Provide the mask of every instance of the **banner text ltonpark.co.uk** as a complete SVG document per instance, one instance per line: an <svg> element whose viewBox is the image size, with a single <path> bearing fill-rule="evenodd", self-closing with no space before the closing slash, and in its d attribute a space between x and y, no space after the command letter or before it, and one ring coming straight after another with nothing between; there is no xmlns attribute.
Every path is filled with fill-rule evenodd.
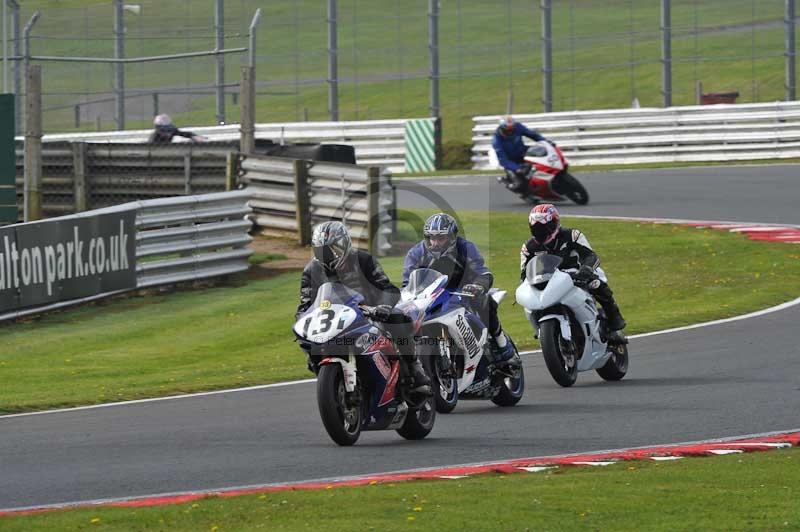
<svg viewBox="0 0 800 532"><path fill-rule="evenodd" d="M66 217L25 224L19 224L0 228L0 311L14 310L136 287L136 252L135 209L98 215L93 217Z"/></svg>

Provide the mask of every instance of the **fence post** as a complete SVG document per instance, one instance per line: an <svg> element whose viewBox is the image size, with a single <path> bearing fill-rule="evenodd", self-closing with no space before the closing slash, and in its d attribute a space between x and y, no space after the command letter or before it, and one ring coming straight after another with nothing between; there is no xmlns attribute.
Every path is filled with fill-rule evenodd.
<svg viewBox="0 0 800 532"><path fill-rule="evenodd" d="M184 155L184 181L185 179L184 194L187 195L191 195L192 193L191 177L192 171L192 158L191 152Z"/></svg>
<svg viewBox="0 0 800 532"><path fill-rule="evenodd" d="M380 167L371 166L366 170L368 171L367 188L367 200L368 210L367 214L368 250L372 255L377 255L379 251L378 246L379 241L378 234L380 227Z"/></svg>
<svg viewBox="0 0 800 532"><path fill-rule="evenodd" d="M337 0L328 0L328 82L329 86L328 95L330 117L331 121L338 121L339 117L338 108L338 60L337 37Z"/></svg>
<svg viewBox="0 0 800 532"><path fill-rule="evenodd" d="M296 219L298 235L298 240L300 245L306 245L310 244L311 238L311 230L310 207L308 191L308 171L307 162L303 160L298 159L293 162L294 170L294 186L296 201Z"/></svg>
<svg viewBox="0 0 800 532"><path fill-rule="evenodd" d="M551 0L541 0L542 34L542 62L543 102L544 112L552 112L552 43L551 20Z"/></svg>
<svg viewBox="0 0 800 532"><path fill-rule="evenodd" d="M26 115L24 170L24 222L42 219L42 202L41 189L42 167L42 128L41 105L41 67L37 65L30 65L26 74Z"/></svg>
<svg viewBox="0 0 800 532"><path fill-rule="evenodd" d="M87 143L80 141L71 143L73 155L74 201L75 212L83 212L89 209L89 188L87 183L88 165L88 154Z"/></svg>
<svg viewBox="0 0 800 532"><path fill-rule="evenodd" d="M225 76L224 72L225 64L224 54L218 54L216 57L216 120L217 124L221 124L225 122ZM224 50L224 0L215 0L215 26L216 50Z"/></svg>
<svg viewBox="0 0 800 532"><path fill-rule="evenodd" d="M439 67L439 34L438 30L439 14L439 0L429 0L429 51L430 73L430 117L440 117L439 80L440 76Z"/></svg>
<svg viewBox="0 0 800 532"><path fill-rule="evenodd" d="M237 184L239 161L239 154L235 152L228 152L226 156L226 167L225 190L230 191L236 188Z"/></svg>
<svg viewBox="0 0 800 532"><path fill-rule="evenodd" d="M120 131L125 129L125 83L124 79L125 71L125 65L122 63L115 63L115 89L116 111L116 119L117 127ZM114 0L115 14L114 20L115 26L115 59L123 59L125 55L124 46L124 0Z"/></svg>
<svg viewBox="0 0 800 532"><path fill-rule="evenodd" d="M435 159L434 164L436 169L438 170L442 168L442 121L441 117L437 117L434 121L434 147Z"/></svg>
<svg viewBox="0 0 800 532"><path fill-rule="evenodd" d="M254 67L244 66L241 71L240 96L240 151L244 154L249 154L253 153L255 146L255 90Z"/></svg>
<svg viewBox="0 0 800 532"><path fill-rule="evenodd" d="M22 102L21 95L22 95L21 68L22 64L19 58L14 61L14 82L15 104L15 128L17 132L22 130L21 116ZM14 0L12 14L12 30L14 42L13 49L13 55L18 58L22 55L21 44L20 8L18 3Z"/></svg>
<svg viewBox="0 0 800 532"><path fill-rule="evenodd" d="M792 101L796 99L796 54L795 31L795 0L785 0L785 72L786 88L785 97L787 101Z"/></svg>
<svg viewBox="0 0 800 532"><path fill-rule="evenodd" d="M661 0L661 21L662 43L662 55L661 59L662 65L662 85L663 107L672 107L672 102L671 41L671 0Z"/></svg>

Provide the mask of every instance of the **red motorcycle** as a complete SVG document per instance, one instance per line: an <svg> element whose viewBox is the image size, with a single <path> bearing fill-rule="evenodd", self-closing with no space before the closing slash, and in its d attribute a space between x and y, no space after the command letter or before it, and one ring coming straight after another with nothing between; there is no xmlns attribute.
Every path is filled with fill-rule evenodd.
<svg viewBox="0 0 800 532"><path fill-rule="evenodd" d="M521 190L515 190L515 178L508 174L498 178L506 187L515 192L524 200L534 204L543 201L563 201L569 199L580 205L586 205L589 201L589 195L584 186L573 176L568 171L569 165L561 150L547 141L540 141L529 147L524 157L524 166L527 170L525 187Z"/></svg>

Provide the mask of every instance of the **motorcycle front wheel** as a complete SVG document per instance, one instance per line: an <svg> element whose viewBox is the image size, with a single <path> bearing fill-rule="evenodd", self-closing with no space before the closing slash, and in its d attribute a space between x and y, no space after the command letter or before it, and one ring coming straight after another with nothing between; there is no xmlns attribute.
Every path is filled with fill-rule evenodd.
<svg viewBox="0 0 800 532"><path fill-rule="evenodd" d="M338 364L321 365L317 380L317 396L319 412L324 426L329 435L334 442L342 446L354 445L360 436L362 423L361 409L358 405L348 406L346 399L346 392L342 367Z"/></svg>
<svg viewBox="0 0 800 532"><path fill-rule="evenodd" d="M540 339L544 360L549 371L554 380L562 387L569 387L573 385L577 378L577 361L574 355L565 355L562 348L562 340L560 324L556 319L547 320L540 324Z"/></svg>
<svg viewBox="0 0 800 532"><path fill-rule="evenodd" d="M436 411L440 413L449 413L453 411L457 405L458 399L458 382L453 361L449 358L440 354L438 350L431 355L433 370L434 394Z"/></svg>

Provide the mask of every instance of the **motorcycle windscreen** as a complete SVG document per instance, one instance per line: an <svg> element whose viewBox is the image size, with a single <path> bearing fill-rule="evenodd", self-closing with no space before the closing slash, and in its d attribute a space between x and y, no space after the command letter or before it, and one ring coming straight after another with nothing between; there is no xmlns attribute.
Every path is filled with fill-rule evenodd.
<svg viewBox="0 0 800 532"><path fill-rule="evenodd" d="M536 255L526 266L526 278L529 283L534 286L543 284L548 282L563 261L561 257L549 254Z"/></svg>
<svg viewBox="0 0 800 532"><path fill-rule="evenodd" d="M543 146L539 144L528 147L526 151L526 156L531 157L537 158L542 157L547 157L547 149Z"/></svg>
<svg viewBox="0 0 800 532"><path fill-rule="evenodd" d="M315 299L309 310L326 306L330 304L340 304L350 306L354 306L364 300L364 297L359 293L340 283L326 282L320 286Z"/></svg>
<svg viewBox="0 0 800 532"><path fill-rule="evenodd" d="M446 285L448 278L449 277L436 270L427 268L421 268L411 272L408 283L402 290L404 300L412 299L424 293L430 287L435 286L435 288Z"/></svg>

